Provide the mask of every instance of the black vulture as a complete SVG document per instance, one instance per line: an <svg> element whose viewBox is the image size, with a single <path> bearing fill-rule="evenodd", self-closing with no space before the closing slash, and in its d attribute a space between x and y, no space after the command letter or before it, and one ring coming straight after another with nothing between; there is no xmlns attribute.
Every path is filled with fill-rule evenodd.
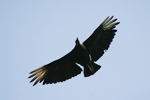
<svg viewBox="0 0 150 100"><path fill-rule="evenodd" d="M35 77L29 82L33 82L35 79L35 84L34 82L33 86L37 84L39 82L43 82L43 86L45 84L49 84L66 81L66 80L71 78L81 73L82 69L78 66L80 65L83 66L84 72L84 76L87 77L94 74L95 73L102 67L93 62L97 61L102 55L103 55L106 50L108 50L110 44L115 35L115 32L118 31L114 29L116 25L117 25L121 22L114 22L118 19L113 19L112 21L113 16L111 17L108 16L98 27L89 38L82 43L79 42L78 37L75 42L76 44L73 50L61 58L52 62L37 69L29 73L32 75L27 78Z"/></svg>

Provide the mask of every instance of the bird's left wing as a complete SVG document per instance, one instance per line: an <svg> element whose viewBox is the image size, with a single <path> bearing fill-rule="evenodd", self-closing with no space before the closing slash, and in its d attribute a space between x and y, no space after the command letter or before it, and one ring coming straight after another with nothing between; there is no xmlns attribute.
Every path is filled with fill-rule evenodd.
<svg viewBox="0 0 150 100"><path fill-rule="evenodd" d="M114 38L115 32L118 31L114 29L117 24L119 24L119 22L114 23L117 19L112 20L113 16L109 18L108 16L100 25L87 40L86 39L83 43L91 56L92 60L93 61L97 61L104 53L104 51L108 49L110 44L111 43L113 38Z"/></svg>
<svg viewBox="0 0 150 100"><path fill-rule="evenodd" d="M32 74L32 75L27 78L32 78L33 76L33 79L29 82L33 82L35 79L35 84L34 82L33 86L37 84L38 82L42 82L43 80L43 85L46 84L50 84L60 82L66 81L66 80L71 78L81 73L82 69L76 64L74 60L75 60L75 49L72 50L72 51L63 57L46 65L39 68L29 73Z"/></svg>

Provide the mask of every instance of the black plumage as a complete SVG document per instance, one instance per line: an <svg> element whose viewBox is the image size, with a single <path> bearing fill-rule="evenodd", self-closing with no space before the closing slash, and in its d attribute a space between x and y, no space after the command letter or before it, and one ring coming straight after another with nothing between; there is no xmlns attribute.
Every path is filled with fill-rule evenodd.
<svg viewBox="0 0 150 100"><path fill-rule="evenodd" d="M111 42L115 35L115 32L118 31L114 29L117 24L118 26L119 22L115 22L117 19L112 20L113 16L111 17L108 16L93 33L89 38L82 43L79 42L78 37L76 40L76 44L74 48L71 52L59 59L54 61L35 70L31 72L30 71L31 76L29 76L29 78L33 77L33 79L29 82L33 82L35 79L35 83L32 85L36 85L39 82L43 82L43 86L45 84L49 84L53 83L62 82L75 76L81 73L82 69L76 64L79 64L84 67L84 76L87 77L94 74L97 71L102 67L93 62L97 61L100 58L109 47Z"/></svg>

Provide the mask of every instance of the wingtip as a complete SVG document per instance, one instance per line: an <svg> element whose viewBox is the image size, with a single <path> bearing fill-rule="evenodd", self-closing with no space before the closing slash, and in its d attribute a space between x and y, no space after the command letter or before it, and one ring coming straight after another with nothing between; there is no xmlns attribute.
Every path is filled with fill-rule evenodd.
<svg viewBox="0 0 150 100"><path fill-rule="evenodd" d="M117 23L120 24L120 22Z"/></svg>
<svg viewBox="0 0 150 100"><path fill-rule="evenodd" d="M119 23L121 22L116 22L116 24L115 25L121 24Z"/></svg>
<svg viewBox="0 0 150 100"><path fill-rule="evenodd" d="M110 18L112 17L113 19L114 15L113 14Z"/></svg>
<svg viewBox="0 0 150 100"><path fill-rule="evenodd" d="M34 86L38 83L34 83L33 86Z"/></svg>

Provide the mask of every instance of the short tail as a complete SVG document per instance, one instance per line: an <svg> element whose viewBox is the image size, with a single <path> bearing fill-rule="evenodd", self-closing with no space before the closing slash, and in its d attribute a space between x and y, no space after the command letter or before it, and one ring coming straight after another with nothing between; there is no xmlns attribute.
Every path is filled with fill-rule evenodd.
<svg viewBox="0 0 150 100"><path fill-rule="evenodd" d="M86 77L90 76L96 73L101 67L102 66L95 64L97 63L91 62L92 65L94 70L94 73L87 67L84 67L84 77Z"/></svg>

